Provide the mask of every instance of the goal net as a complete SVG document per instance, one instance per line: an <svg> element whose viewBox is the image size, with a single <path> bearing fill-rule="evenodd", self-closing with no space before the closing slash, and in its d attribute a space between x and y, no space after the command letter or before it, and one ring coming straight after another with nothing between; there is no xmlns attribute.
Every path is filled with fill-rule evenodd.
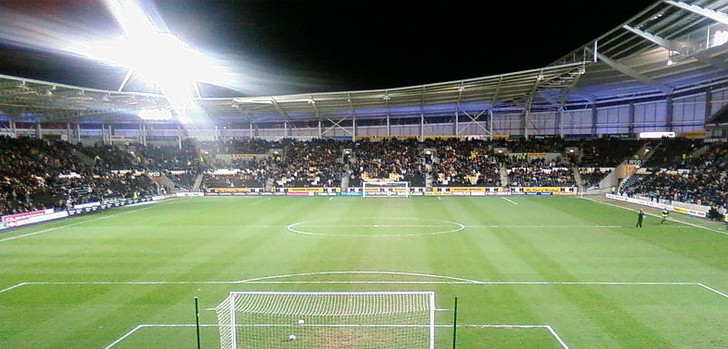
<svg viewBox="0 0 728 349"><path fill-rule="evenodd" d="M344 349L348 348L367 349L434 348L434 313L435 309L434 292L232 292L216 309L220 329L220 343L222 349L256 348L319 348Z"/></svg>
<svg viewBox="0 0 728 349"><path fill-rule="evenodd" d="M364 197L408 197L410 192L409 187L409 182L403 181L398 181L396 182L363 182L362 195Z"/></svg>

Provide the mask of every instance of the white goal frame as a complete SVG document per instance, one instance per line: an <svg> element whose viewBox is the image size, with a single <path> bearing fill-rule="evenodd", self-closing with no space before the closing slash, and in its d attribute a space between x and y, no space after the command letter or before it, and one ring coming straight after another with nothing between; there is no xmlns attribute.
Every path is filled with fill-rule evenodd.
<svg viewBox="0 0 728 349"><path fill-rule="evenodd" d="M218 318L221 349L239 349L238 329L242 327L255 328L291 327L286 323L276 324L237 324L238 312L244 313L254 307L253 313L260 310L260 305L253 305L238 301L239 298L254 298L259 297L268 301L272 297L280 297L284 300L290 300L297 297L304 298L318 297L329 298L354 297L378 297L382 296L402 300L409 298L415 300L416 305L412 308L405 308L409 306L403 302L398 305L387 304L386 309L378 308L375 302L363 309L360 302L353 302L349 299L351 309L342 309L344 314L338 316L355 319L368 316L388 316L399 313L403 314L420 313L423 318L427 316L427 323L418 324L376 323L309 324L301 325L316 328L398 328L421 329L428 332L427 349L435 349L435 293L431 291L402 291L330 292L318 292L232 291L224 301L215 308ZM303 311L300 304L295 304L296 309L291 309L287 316L306 318L303 314L312 311L305 306ZM275 314L280 314L281 304L271 306L269 304L264 307L266 311L270 311ZM307 314L313 318L318 315Z"/></svg>
<svg viewBox="0 0 728 349"><path fill-rule="evenodd" d="M410 196L410 189L409 182L405 181L384 181L380 182L374 181L364 181L362 184L362 198L373 197L396 198L406 198Z"/></svg>

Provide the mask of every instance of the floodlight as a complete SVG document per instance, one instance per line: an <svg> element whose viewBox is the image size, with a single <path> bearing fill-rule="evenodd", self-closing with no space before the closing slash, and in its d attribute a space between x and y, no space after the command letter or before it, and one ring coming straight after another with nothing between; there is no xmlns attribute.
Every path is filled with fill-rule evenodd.
<svg viewBox="0 0 728 349"><path fill-rule="evenodd" d="M726 43L728 43L728 30L717 30L717 31L713 33L711 40L710 47L713 47L722 45Z"/></svg>
<svg viewBox="0 0 728 349"><path fill-rule="evenodd" d="M227 75L220 66L200 52L193 49L172 33L168 33L165 25L152 21L144 11L139 1L103 0L107 7L123 31L123 35L103 42L89 43L84 50L89 58L128 69L127 75L118 90L122 91L132 75L139 77L148 85L155 88L165 95L175 110L184 111L194 109L194 99L199 96L198 81L220 81L227 80Z"/></svg>

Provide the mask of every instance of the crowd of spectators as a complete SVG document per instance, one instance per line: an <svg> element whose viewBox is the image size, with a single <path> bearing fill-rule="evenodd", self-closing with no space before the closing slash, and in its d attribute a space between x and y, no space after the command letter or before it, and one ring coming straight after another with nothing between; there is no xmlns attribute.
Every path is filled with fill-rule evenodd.
<svg viewBox="0 0 728 349"><path fill-rule="evenodd" d="M598 185L598 183L613 171L611 169L591 168L579 168L579 172L581 179L581 183L584 188L589 188Z"/></svg>
<svg viewBox="0 0 728 349"><path fill-rule="evenodd" d="M33 138L16 138L0 137L0 214L19 213L47 208L63 208L78 203L103 200L113 198L130 197L150 194L156 191L156 187L149 178L135 171L115 171L80 153L79 148L66 142L49 141Z"/></svg>
<svg viewBox="0 0 728 349"><path fill-rule="evenodd" d="M569 140L550 138L487 141L483 140L439 139L418 140L413 138L397 139L342 141L328 139L267 141L258 139L215 142L196 142L189 140L175 146L161 146L132 144L83 147L65 142L26 138L5 138L0 138L0 213L14 213L51 207L61 207L86 201L151 194L158 190L149 173L163 173L181 188L191 189L198 175L204 173L203 188L258 187L321 187L360 186L363 180L409 181L411 187L436 186L502 186L505 174L509 186L577 186L574 171L578 168L583 185L593 185L609 173L599 168L610 168L641 146L640 141L619 139ZM726 206L728 158L725 147L717 145L705 149L701 142L681 140L662 140L654 156L659 156L661 167L641 176L635 176L621 187L625 194L705 204L721 207ZM221 164L215 154L246 154L241 160ZM215 171L226 166L229 172Z"/></svg>
<svg viewBox="0 0 728 349"><path fill-rule="evenodd" d="M664 138L653 142L653 152L643 166L650 167L670 167L683 162L689 160L696 151L703 145L703 141L699 139L673 138Z"/></svg>
<svg viewBox="0 0 728 349"><path fill-rule="evenodd" d="M196 144L191 140L185 140L181 145L167 146L159 146L151 144L145 146L140 144L102 145L96 145L92 147L78 147L78 151L94 161L95 167L109 170L127 170L150 171L166 175L174 184L176 188L188 190L192 189L196 176L204 171L206 162L200 155Z"/></svg>
<svg viewBox="0 0 728 349"><path fill-rule="evenodd" d="M261 188L265 186L264 177L261 177L256 169L250 168L243 169L237 169L225 171L216 171L210 170L205 173L203 189L212 188Z"/></svg>
<svg viewBox="0 0 728 349"><path fill-rule="evenodd" d="M544 167L537 165L531 165L529 166L509 168L507 171L508 175L508 182L509 186L514 187L522 186L523 187L563 187L576 185L572 169L561 167Z"/></svg>
<svg viewBox="0 0 728 349"><path fill-rule="evenodd" d="M702 155L680 157L676 159L668 166L654 169L645 174L634 175L621 186L621 193L630 196L640 195L655 200L679 201L715 207L728 207L728 149L722 144L715 144L707 149Z"/></svg>
<svg viewBox="0 0 728 349"><path fill-rule="evenodd" d="M316 139L308 141L285 140L282 144L283 154L274 154L267 159L268 171L267 175L276 187L339 187L344 173L343 164L341 159L343 155L340 148L340 142L328 139Z"/></svg>
<svg viewBox="0 0 728 349"><path fill-rule="evenodd" d="M580 153L578 157L574 157L574 164L583 167L615 167L627 158L631 158L644 143L643 141L628 139L604 137L604 138L582 140L570 142L570 147L574 147L580 149Z"/></svg>
<svg viewBox="0 0 728 349"><path fill-rule="evenodd" d="M433 164L432 169L434 177L434 186L481 186L492 187L501 185L500 171L501 163L499 157L493 154L489 147L487 142L478 140L466 141L446 141L438 147L437 156L439 161Z"/></svg>
<svg viewBox="0 0 728 349"><path fill-rule="evenodd" d="M410 181L412 186L425 186L425 157L423 146L415 139L388 139L376 142L365 140L352 143L353 152L348 162L351 169L350 185L360 186L362 181L368 179L384 179L398 181Z"/></svg>

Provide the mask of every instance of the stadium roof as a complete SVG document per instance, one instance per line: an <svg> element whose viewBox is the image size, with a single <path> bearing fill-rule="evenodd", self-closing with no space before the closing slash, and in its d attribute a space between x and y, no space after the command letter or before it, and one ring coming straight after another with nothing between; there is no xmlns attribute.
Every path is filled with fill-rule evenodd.
<svg viewBox="0 0 728 349"><path fill-rule="evenodd" d="M361 91L346 91L262 97L201 98L196 101L217 122L269 122L342 118L352 116L359 118L408 117L452 115L456 112L509 111L538 111L561 110L597 104L625 103L629 101L659 99L728 84L728 13L728 0L708 0L678 1L666 0L656 2L618 27L565 55L547 67L498 75L408 87ZM0 75L0 107L9 118L65 122L136 122L138 111L171 107L161 94L107 91Z"/></svg>

